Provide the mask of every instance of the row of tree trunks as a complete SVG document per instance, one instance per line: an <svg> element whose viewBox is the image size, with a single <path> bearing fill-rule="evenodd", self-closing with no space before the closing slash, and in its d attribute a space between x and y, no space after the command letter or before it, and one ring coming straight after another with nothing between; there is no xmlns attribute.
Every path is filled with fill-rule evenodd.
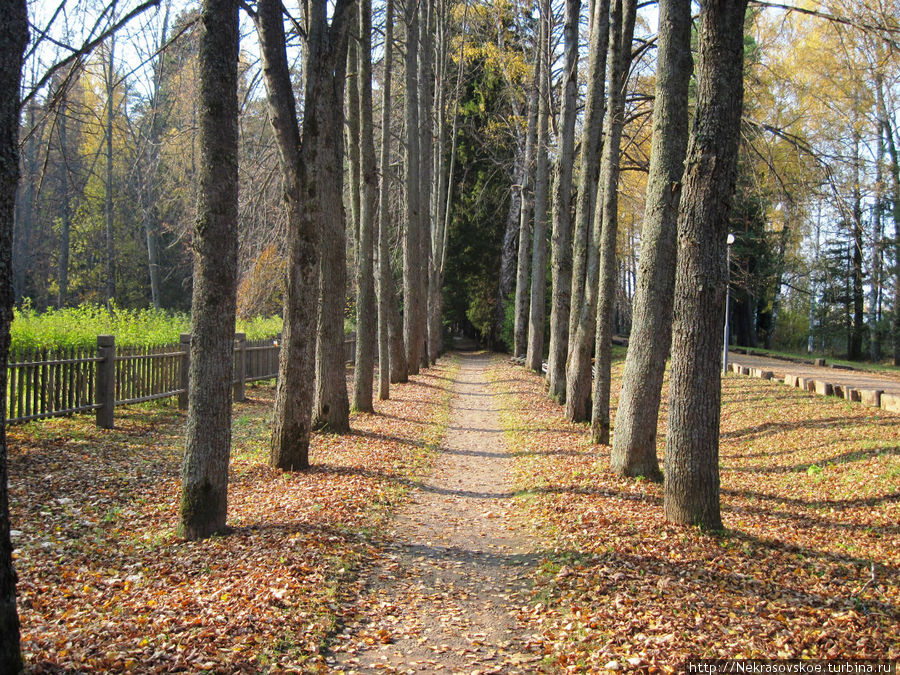
<svg viewBox="0 0 900 675"><path fill-rule="evenodd" d="M573 238L573 261L571 305L575 310L571 312L569 330L569 351L567 359L565 414L570 421L587 421L590 417L591 377L591 351L595 340L596 291L599 262L599 223L595 223L597 184L599 178L606 77L607 49L609 42L609 0L595 0L592 6L585 118L581 143L580 176L581 182L577 197L575 223Z"/></svg>
<svg viewBox="0 0 900 675"><path fill-rule="evenodd" d="M301 470L309 467L308 450L313 411L315 330L319 292L320 227L327 217L343 219L340 191L342 122L334 110L343 110L342 91L352 0L341 0L335 5L330 27L327 20L325 0L316 0L310 8L305 94L305 114L300 131L285 47L285 36L280 3L275 0L262 0L256 17L268 95L270 117L281 166L288 223L288 274L285 292L284 322L270 456L270 465L285 470ZM341 351L339 373L346 401L343 351ZM342 320L339 340L343 342ZM343 317L343 298L339 311Z"/></svg>
<svg viewBox="0 0 900 675"><path fill-rule="evenodd" d="M0 418L6 420L6 404L7 368L14 297L12 267L13 228L16 192L19 179L19 143L20 95L23 55L29 39L27 7L25 0L0 0L0 393ZM10 530L6 425L0 423L0 673L20 673L23 668L20 646L20 627L16 606L16 574L13 564Z"/></svg>
<svg viewBox="0 0 900 675"><path fill-rule="evenodd" d="M676 230L688 133L688 88L692 67L690 51L690 0L661 0L659 11L659 38L651 152L644 220L641 236L641 252L633 310L632 326L617 413L611 455L611 469L622 476L643 476L649 480L662 481L656 446L657 423L665 365L670 347L672 302L676 254Z"/></svg>

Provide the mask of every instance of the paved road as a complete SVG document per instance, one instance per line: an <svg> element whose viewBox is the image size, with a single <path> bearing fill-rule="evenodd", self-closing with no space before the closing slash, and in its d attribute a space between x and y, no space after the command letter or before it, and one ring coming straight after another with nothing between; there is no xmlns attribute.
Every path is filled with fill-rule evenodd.
<svg viewBox="0 0 900 675"><path fill-rule="evenodd" d="M857 389L879 389L889 393L900 395L900 379L896 376L875 374L870 372L837 369L797 363L765 357L740 354L729 352L729 363L737 363L744 366L769 370L782 380L785 374L790 374L810 378Z"/></svg>

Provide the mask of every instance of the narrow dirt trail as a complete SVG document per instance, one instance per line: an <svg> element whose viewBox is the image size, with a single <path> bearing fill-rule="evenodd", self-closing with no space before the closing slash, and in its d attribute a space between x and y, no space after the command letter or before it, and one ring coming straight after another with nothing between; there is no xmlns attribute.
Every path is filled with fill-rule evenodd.
<svg viewBox="0 0 900 675"><path fill-rule="evenodd" d="M530 596L528 577L537 562L533 541L515 525L513 495L508 476L510 458L504 448L498 397L489 391L486 373L490 363L489 355L462 353L460 373L454 383L449 426L434 472L413 489L410 503L395 517L380 561L366 572L356 619L337 637L329 665L339 672L406 672L499 673L533 672L536 658L527 652L525 628L517 617Z"/></svg>

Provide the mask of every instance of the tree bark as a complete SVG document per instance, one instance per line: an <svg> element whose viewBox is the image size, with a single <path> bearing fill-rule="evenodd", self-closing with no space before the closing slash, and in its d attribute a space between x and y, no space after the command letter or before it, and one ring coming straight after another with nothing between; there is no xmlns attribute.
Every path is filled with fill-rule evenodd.
<svg viewBox="0 0 900 675"><path fill-rule="evenodd" d="M533 180L535 149L537 138L537 124L539 101L539 91L541 67L541 43L539 37L535 43L533 61L533 73L528 95L526 136L521 183L519 188L521 192L521 207L519 215L519 230L516 280L513 354L517 357L525 357L527 348L528 332L528 319L530 307L530 275L532 224L531 218L534 201Z"/></svg>
<svg viewBox="0 0 900 675"><path fill-rule="evenodd" d="M14 298L12 264L13 225L17 185L19 180L19 145L20 89L24 52L29 41L26 0L0 0L0 395L0 470L0 671L7 673L19 673L24 669L20 648L20 626L16 606L16 587L17 577L13 563L10 533L8 455L5 420L6 416L7 369Z"/></svg>
<svg viewBox="0 0 900 675"><path fill-rule="evenodd" d="M106 156L104 211L105 219L106 267L105 296L107 307L111 306L116 294L115 283L115 250L114 219L112 195L113 187L113 151L112 146L114 111L115 76L114 65L115 36L111 36L109 41L108 66L105 72L107 101L106 112Z"/></svg>
<svg viewBox="0 0 900 675"><path fill-rule="evenodd" d="M853 137L854 141L854 166L853 209L851 217L852 251L852 294L853 312L852 327L848 342L848 358L852 360L862 359L862 346L864 329L863 246L862 199L860 188L860 142L859 133L854 125Z"/></svg>
<svg viewBox="0 0 900 675"><path fill-rule="evenodd" d="M441 311L434 303L435 298L430 294L433 217L432 211L433 149L434 137L432 113L432 65L434 4L433 0L420 0L420 9L421 15L419 25L420 45L418 50L419 66L417 75L418 87L420 149L419 183L420 207L419 257L420 321L421 344L420 367L428 367L430 363L429 347L431 343L429 332L432 323L430 319L431 314Z"/></svg>
<svg viewBox="0 0 900 675"><path fill-rule="evenodd" d="M616 273L616 248L618 229L618 191L621 139L624 127L625 102L637 0L616 0L611 38L610 88L600 183L602 190L602 228L600 242L600 259L592 401L592 439L593 443L610 444L610 429L611 352L613 321L617 286Z"/></svg>
<svg viewBox="0 0 900 675"><path fill-rule="evenodd" d="M67 92L61 92L58 116L58 137L60 145L61 160L60 165L61 203L62 212L60 221L60 234L57 307L61 308L66 305L68 293L68 281L71 229L71 210L70 206L72 197L70 191L68 158L68 101Z"/></svg>
<svg viewBox="0 0 900 675"><path fill-rule="evenodd" d="M193 239L194 263L189 383L190 398L186 431L186 448L182 468L180 532L187 539L205 538L224 529L226 520L228 469L230 455L234 332L236 307L238 233L238 106L237 95L239 32L238 27L238 2L234 0L205 0L201 11L199 60L200 82L199 128L200 162L197 216Z"/></svg>
<svg viewBox="0 0 900 675"><path fill-rule="evenodd" d="M350 22L351 26L348 44L346 88L346 130L347 159L349 178L349 196L353 238L350 245L352 251L351 260L358 265L361 218L361 205L363 188L361 174L361 137L359 69L359 38L358 17L361 7L354 9Z"/></svg>
<svg viewBox="0 0 900 675"><path fill-rule="evenodd" d="M563 74L563 93L560 116L560 133L553 210L553 227L551 255L552 291L548 369L548 385L550 397L558 403L563 403L565 398L565 374L567 357L572 275L572 234L571 201L574 154L575 125L577 110L577 78L579 22L582 0L567 0L565 8L565 60Z"/></svg>
<svg viewBox="0 0 900 675"><path fill-rule="evenodd" d="M322 24L328 47L327 54L322 61L319 76L323 85L314 110L310 111L307 101L304 117L304 133L308 127L305 120L312 111L320 145L315 157L315 172L322 207L319 220L322 234L320 259L318 329L316 339L316 379L313 409L313 427L335 433L349 432L349 400L346 381L346 364L344 348L344 313L347 289L346 240L346 222L343 199L343 102L349 35L355 4L351 0L348 15L328 29L325 3L316 6L310 15ZM311 69L308 77L314 77Z"/></svg>
<svg viewBox="0 0 900 675"><path fill-rule="evenodd" d="M577 309L570 314L569 337L569 349L566 374L566 418L572 421L587 421L590 417L591 375L591 353L595 338L596 302L596 290L599 261L599 221L595 222L596 201L602 144L602 125L605 88L607 49L609 42L609 0L596 0L592 12L588 81L584 126L581 145L580 176L581 184L577 195L575 224L573 238L573 261L571 307Z"/></svg>
<svg viewBox="0 0 900 675"><path fill-rule="evenodd" d="M420 207L420 144L418 87L419 0L408 0L405 12L406 26L405 101L407 150L406 161L406 221L403 242L404 338L407 354L408 374L418 374L424 337L420 327L422 297L421 278L421 240L422 218Z"/></svg>
<svg viewBox="0 0 900 675"><path fill-rule="evenodd" d="M389 310L392 303L396 307L392 280L389 231L390 221L389 197L390 189L390 150L391 140L390 127L392 107L391 87L392 83L393 23L393 0L387 0L385 10L384 70L382 84L382 122L380 156L381 175L378 222L378 302L377 323L379 366L379 399L386 400L390 398L391 369L392 365Z"/></svg>
<svg viewBox="0 0 900 675"><path fill-rule="evenodd" d="M375 349L375 297L373 259L374 255L373 244L377 184L372 106L371 57L372 11L371 0L361 0L358 14L360 18L359 68L360 136L358 140L360 147L362 179L362 189L357 260L357 316L356 355L354 378L353 407L358 411L373 412L373 376Z"/></svg>
<svg viewBox="0 0 900 675"><path fill-rule="evenodd" d="M890 118L884 115L886 127L885 132L890 159L891 188L893 207L892 211L894 226L894 246L895 250L894 287L893 299L894 313L891 330L892 336L893 365L900 366L900 311L897 310L900 306L900 158L894 134L894 129L890 122Z"/></svg>
<svg viewBox="0 0 900 675"><path fill-rule="evenodd" d="M549 172L549 160L548 156L550 103L549 78L549 50L551 21L549 0L543 0L541 7L540 69L535 179L534 218L531 287L526 366L536 373L542 373L544 345L545 306L546 292L547 216Z"/></svg>
<svg viewBox="0 0 900 675"><path fill-rule="evenodd" d="M643 476L650 480L661 481L662 477L657 458L656 440L661 390L671 339L671 324L676 254L676 230L688 131L688 86L692 69L690 50L690 0L660 0L659 41L650 163L644 220L641 236L641 251L633 309L632 325L616 419L611 456L611 471L623 476Z"/></svg>
<svg viewBox="0 0 900 675"><path fill-rule="evenodd" d="M668 432L665 459L664 507L667 520L714 529L721 529L719 494L720 355L723 342L722 327L726 278L726 236L735 183L743 93L743 27L747 0L708 0L702 4L698 22L699 52L697 75L697 105L686 160L678 232Z"/></svg>
<svg viewBox="0 0 900 675"><path fill-rule="evenodd" d="M323 188L324 183L334 179L330 172L320 170L319 161L333 166L335 158L321 159L330 152L318 121L334 118L335 89L341 86L335 80L344 78L339 65L345 62L349 10L354 0L342 0L335 5L331 28L327 25L325 0L318 0L311 6L307 61L302 140L286 53L281 4L279 0L264 0L258 4L257 23L268 95L270 117L282 172L288 225L288 274L285 292L284 320L269 465L284 470L302 470L309 467L308 451L313 403L314 354L319 272L319 229L323 212L331 206ZM340 139L341 128L334 130Z"/></svg>

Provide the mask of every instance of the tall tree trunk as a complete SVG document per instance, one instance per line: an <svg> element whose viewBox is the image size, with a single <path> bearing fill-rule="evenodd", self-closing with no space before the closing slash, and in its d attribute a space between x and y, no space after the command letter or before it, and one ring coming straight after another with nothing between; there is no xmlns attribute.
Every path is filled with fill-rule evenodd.
<svg viewBox="0 0 900 675"><path fill-rule="evenodd" d="M238 232L238 105L237 96L239 33L238 26L238 2L234 0L205 0L202 7L199 55L200 88L199 125L200 161L197 219L193 238L194 262L189 383L190 398L186 431L186 447L182 468L180 531L188 539L204 538L223 530L226 522L228 469L230 457L234 334L236 307Z"/></svg>
<svg viewBox="0 0 900 675"><path fill-rule="evenodd" d="M852 242L852 296L853 310L852 327L848 342L848 358L852 360L858 360L862 358L862 351L863 333L865 329L864 322L863 254L862 198L860 188L860 142L859 133L854 125L854 167L853 208L851 220Z"/></svg>
<svg viewBox="0 0 900 675"><path fill-rule="evenodd" d="M512 349L514 345L503 345L501 338L506 317L506 308L511 299L515 302L514 298L517 268L517 245L519 237L520 215L522 208L522 191L520 187L524 180L524 147L520 145L516 153L511 180L513 185L510 196L510 202L503 234L498 285L492 333L493 347L497 349Z"/></svg>
<svg viewBox="0 0 900 675"><path fill-rule="evenodd" d="M30 133L28 142L25 147L25 155L22 159L25 178L17 202L13 247L13 283L16 304L20 302L26 297L28 289L28 276L31 264L32 238L34 215L34 186L37 182L37 144L36 117L37 105L33 100L27 107L28 129Z"/></svg>
<svg viewBox="0 0 900 675"><path fill-rule="evenodd" d="M390 183L390 152L391 140L390 127L392 107L391 87L392 83L393 27L393 0L386 0L385 15L384 68L382 87L382 130L380 154L381 180L379 188L378 241L378 300L377 325L379 364L379 399L385 400L389 399L392 362L389 313L392 303L396 312L396 300L394 296L389 243L390 211L389 205ZM401 351L405 357L405 349L401 343Z"/></svg>
<svg viewBox="0 0 900 675"><path fill-rule="evenodd" d="M392 274L388 274L388 287L389 305L388 322L390 349L390 383L403 383L408 381L409 371L404 335L404 324L399 309L399 296Z"/></svg>
<svg viewBox="0 0 900 675"><path fill-rule="evenodd" d="M360 144L362 179L362 188L357 263L357 314L356 356L354 380L353 407L357 410L369 412L373 411L373 374L375 350L375 298L373 260L374 255L373 244L377 183L372 105L372 84L371 51L372 13L371 0L361 0L358 13L360 18L359 68L360 136L354 141Z"/></svg>
<svg viewBox="0 0 900 675"><path fill-rule="evenodd" d="M539 37L535 42L533 60L533 73L528 95L526 136L522 175L523 179L520 184L521 198L521 208L519 216L519 233L516 280L513 354L517 357L526 357L528 333L528 319L530 307L530 275L532 224L531 218L534 201L533 184L535 148L537 141L537 125L539 102L539 92L541 69L541 42Z"/></svg>
<svg viewBox="0 0 900 675"><path fill-rule="evenodd" d="M550 103L549 78L549 53L551 21L549 0L541 2L541 45L539 61L540 67L535 180L534 220L531 287L526 366L535 372L542 373L544 345L545 308L546 289L547 221L549 182L549 160L548 156Z"/></svg>
<svg viewBox="0 0 900 675"><path fill-rule="evenodd" d="M883 80L880 74L876 74L875 82L876 94L877 133L876 152L876 174L875 183L877 187L872 221L871 284L870 314L869 318L870 332L870 359L875 362L880 362L882 357L882 332L879 326L881 315L880 311L883 288L883 265L884 213L887 200L883 172L885 153L884 135L886 126L883 116L884 107L883 98Z"/></svg>
<svg viewBox="0 0 900 675"><path fill-rule="evenodd" d="M894 225L895 266L893 271L894 277L894 288L893 299L894 315L891 329L892 337L893 364L900 367L900 311L897 310L900 306L900 159L894 133L894 129L889 117L885 114L883 118L886 124L885 135L887 142L890 159L891 189L893 206L892 212Z"/></svg>
<svg viewBox="0 0 900 675"><path fill-rule="evenodd" d="M359 71L359 52L361 48L358 41L360 38L357 17L361 8L353 9L354 16L351 20L351 34L348 43L346 90L346 127L347 161L349 172L349 196L353 236L350 246L352 253L351 259L358 267L361 218L361 204L363 188L361 174L361 147L360 93L359 80L361 75Z"/></svg>
<svg viewBox="0 0 900 675"><path fill-rule="evenodd" d="M157 54L153 77L153 90L150 106L150 119L147 142L148 147L147 174L144 178L144 194L146 202L143 209L144 227L148 259L148 275L150 283L151 299L154 308L160 309L160 275L158 247L159 243L159 209L157 204L158 196L157 186L159 170L159 150L164 129L164 119L161 107L162 103L161 90L163 84L165 59L164 54L167 38L171 1L165 5L165 11L157 45Z"/></svg>
<svg viewBox="0 0 900 675"><path fill-rule="evenodd" d="M57 307L61 308L66 305L68 293L68 281L71 229L71 210L70 203L71 197L69 179L68 146L68 99L67 92L61 92L58 116L58 135L62 160L60 163L61 205L62 210L60 230Z"/></svg>
<svg viewBox="0 0 900 675"><path fill-rule="evenodd" d="M114 61L115 45L115 35L109 38L108 67L105 72L107 101L106 112L106 161L104 211L105 217L106 266L105 297L108 308L115 299L115 254L114 217L112 196L113 184L113 134L115 79Z"/></svg>
<svg viewBox="0 0 900 675"><path fill-rule="evenodd" d="M23 667L20 645L20 627L16 606L16 573L13 565L10 532L8 458L6 434L7 367L14 299L12 265L13 224L15 209L15 198L19 176L19 145L20 89L24 51L28 43L28 22L26 0L0 0L0 418L3 422L0 426L0 671L7 673L20 673Z"/></svg>
<svg viewBox="0 0 900 675"><path fill-rule="evenodd" d="M722 528L719 501L720 354L723 342L722 326L726 280L726 241L729 213L734 193L743 93L743 27L747 0L707 0L702 4L698 22L699 52L697 75L697 104L685 167L683 194L679 219L668 431L665 459L664 507L667 520L712 529Z"/></svg>
<svg viewBox="0 0 900 675"><path fill-rule="evenodd" d="M333 179L334 166L340 173L340 155L333 157L334 149L327 145L323 127L334 121L334 109L342 110L338 94L343 78L351 0L341 0L335 5L331 26L327 25L325 0L317 0L311 5L305 88L305 111L302 133L297 121L295 101L286 53L281 3L277 0L262 0L258 5L257 23L268 95L269 111L283 177L288 226L288 272L285 293L283 338L280 355L269 465L284 470L303 470L309 467L308 452L313 404L314 349L318 291L320 226L326 210L333 207L323 185ZM336 122L331 132L340 138L341 126Z"/></svg>
<svg viewBox="0 0 900 675"><path fill-rule="evenodd" d="M347 289L346 241L346 221L343 200L343 102L349 35L352 18L340 22L341 32L335 36L334 19L329 31L328 58L323 60L322 91L313 114L318 128L320 150L315 157L315 169L321 201L320 224L322 234L320 260L318 328L316 339L316 381L313 408L313 427L336 433L349 432L349 401L346 380L344 317ZM350 17L354 16L355 2L349 3ZM324 3L320 10L317 6L313 13L326 11ZM323 15L322 24L328 26Z"/></svg>
<svg viewBox="0 0 900 675"><path fill-rule="evenodd" d="M572 421L587 421L590 417L591 375L591 352L595 341L596 291L599 258L600 220L595 219L597 188L601 160L603 105L604 107L607 50L609 39L609 0L596 0L592 10L588 81L579 173L581 182L576 201L576 214L573 238L573 261L571 305L575 310L570 314L569 337L569 349L566 374L566 418Z"/></svg>
<svg viewBox="0 0 900 675"><path fill-rule="evenodd" d="M690 49L691 9L690 0L661 0L659 11L659 43L651 151L640 259L633 308L633 318L611 453L611 470L622 476L643 476L650 480L662 481L657 458L656 437L662 382L671 340L671 324L676 255L676 230L688 131L688 86L692 69Z"/></svg>
<svg viewBox="0 0 900 675"><path fill-rule="evenodd" d="M610 87L605 139L601 167L602 206L600 213L602 220L600 263L596 326L595 359L593 374L592 417L592 442L610 444L610 403L613 318L615 306L617 285L616 274L616 248L618 229L618 191L621 137L624 128L625 102L637 0L616 0L611 38L613 42L611 48Z"/></svg>
<svg viewBox="0 0 900 675"><path fill-rule="evenodd" d="M403 246L404 334L409 374L418 374L424 337L420 329L421 303L421 239L422 217L420 209L420 145L418 89L419 0L408 0L405 12L406 30L405 98L407 153L406 158L406 219Z"/></svg>
<svg viewBox="0 0 900 675"><path fill-rule="evenodd" d="M429 338L432 361L436 358L442 348L443 334L442 312L443 302L442 292L447 253L453 190L451 179L455 170L459 123L459 102L463 85L464 55L469 6L468 0L464 0L461 36L458 55L455 91L452 106L451 140L449 154L450 160L449 167L444 171L445 143L443 130L438 133L438 158L437 191L439 195L435 209L435 230L432 236L431 279L429 286L430 302L433 309L430 318ZM449 6L445 3L441 3L441 56L445 64L449 58L446 41L448 13ZM445 119L446 114L441 103L441 120ZM443 103L443 93L439 98ZM440 89L445 89L442 83Z"/></svg>
<svg viewBox="0 0 900 675"><path fill-rule="evenodd" d="M421 343L420 366L428 367L430 362L428 329L431 323L429 319L430 313L438 309L430 304L434 299L429 292L432 247L431 240L433 225L432 207L433 149L434 138L432 112L433 99L432 82L434 0L420 0L421 15L419 25L420 44L418 51L419 61L418 78L418 88L420 151L419 184L420 205L419 256L420 301Z"/></svg>
<svg viewBox="0 0 900 675"><path fill-rule="evenodd" d="M558 403L563 403L565 396L565 375L568 352L568 336L571 296L572 268L572 239L571 200L574 159L574 143L577 108L577 78L579 22L582 0L567 0L565 7L565 60L563 74L563 92L560 116L560 133L553 207L553 226L551 259L552 281L552 295L548 368L549 396Z"/></svg>

